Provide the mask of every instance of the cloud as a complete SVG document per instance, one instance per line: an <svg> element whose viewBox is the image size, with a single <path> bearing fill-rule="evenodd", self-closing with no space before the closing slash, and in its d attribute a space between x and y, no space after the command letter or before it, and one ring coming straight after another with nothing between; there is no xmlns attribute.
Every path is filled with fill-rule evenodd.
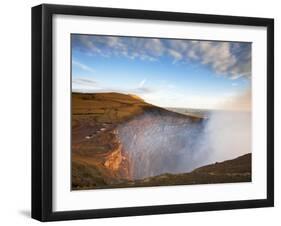
<svg viewBox="0 0 281 226"><path fill-rule="evenodd" d="M94 69L86 65L74 60L72 60L72 65L76 66L81 69L85 71L93 73L94 71Z"/></svg>
<svg viewBox="0 0 281 226"><path fill-rule="evenodd" d="M174 60L173 62L174 62L178 61L182 59L182 54L181 53L176 51L172 49L168 49L167 51L169 54Z"/></svg>
<svg viewBox="0 0 281 226"><path fill-rule="evenodd" d="M100 93L115 92L127 94L145 95L146 94L154 93L156 90L153 89L148 87L139 87L131 89L122 89L114 88L106 87L108 88L93 87L89 88L81 87L75 87L71 90L74 92L89 93Z"/></svg>
<svg viewBox="0 0 281 226"><path fill-rule="evenodd" d="M139 88L143 87L146 82L146 79L143 79L139 84Z"/></svg>
<svg viewBox="0 0 281 226"><path fill-rule="evenodd" d="M142 94L147 94L154 93L156 90L149 87L139 87L134 89L129 90L131 89L124 91L127 92L128 90L128 93L132 93L141 95Z"/></svg>
<svg viewBox="0 0 281 226"><path fill-rule="evenodd" d="M98 83L94 80L86 78L75 78L72 80L72 84L86 86L96 86L97 84Z"/></svg>
<svg viewBox="0 0 281 226"><path fill-rule="evenodd" d="M95 80L81 77L78 78L74 78L72 81L72 90L73 92L92 93L114 92L129 94L143 95L148 94L155 92L156 92L156 90L150 87L145 87L146 79L142 80L137 87L133 88L130 89L114 87L107 87L103 86L96 81Z"/></svg>
<svg viewBox="0 0 281 226"><path fill-rule="evenodd" d="M161 57L165 57L173 63L180 61L185 62L195 62L204 65L212 70L219 75L224 75L234 80L241 77L251 78L251 43L216 41L179 40L168 39L148 38L125 37L88 35L73 35L72 44L74 49L90 54L106 57L125 57L132 60L137 59L149 61L158 61Z"/></svg>
<svg viewBox="0 0 281 226"><path fill-rule="evenodd" d="M226 110L237 111L247 111L247 112L251 111L252 102L252 98L251 89L249 88L240 93L235 95L231 95L222 102L218 107Z"/></svg>
<svg viewBox="0 0 281 226"><path fill-rule="evenodd" d="M194 61L209 66L212 70L218 74L227 76L232 79L236 79L243 76L249 78L251 75L251 43L242 43L210 41L201 41L179 40L169 40L170 47L171 47L174 53L178 53L178 55L172 54L175 60L179 60L179 56L186 56L181 59L188 61ZM169 48L169 54L171 51Z"/></svg>

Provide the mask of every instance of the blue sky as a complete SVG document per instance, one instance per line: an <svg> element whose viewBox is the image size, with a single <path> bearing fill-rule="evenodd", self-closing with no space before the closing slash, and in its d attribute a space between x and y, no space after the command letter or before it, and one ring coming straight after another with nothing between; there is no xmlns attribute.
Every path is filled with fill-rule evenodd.
<svg viewBox="0 0 281 226"><path fill-rule="evenodd" d="M236 96L248 92L251 87L251 43L204 41L146 38L87 35L78 35L72 34L72 90L78 92L117 92L134 94L139 96L149 103L164 107L205 108L209 109L220 108L225 102L230 101Z"/></svg>

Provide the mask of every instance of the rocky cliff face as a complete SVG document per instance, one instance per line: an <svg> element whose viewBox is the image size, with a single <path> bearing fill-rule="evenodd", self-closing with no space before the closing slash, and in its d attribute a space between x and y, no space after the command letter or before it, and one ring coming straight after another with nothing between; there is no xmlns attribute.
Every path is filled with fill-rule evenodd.
<svg viewBox="0 0 281 226"><path fill-rule="evenodd" d="M116 93L84 94L73 93L72 99L72 189L81 189L104 188L135 185L142 186L148 178L155 178L168 172L171 174L182 174L193 170L197 167L204 165L208 160L205 150L201 144L206 119L200 117L180 114L163 109L144 102L142 99L132 95L127 95Z"/></svg>
<svg viewBox="0 0 281 226"><path fill-rule="evenodd" d="M123 145L117 135L118 131L117 126L144 112L144 107L150 106L141 99L133 96L115 93L85 94L74 93L72 96L72 180L72 189L84 189L98 187L110 184L119 183L124 180L130 180L132 177L130 164L128 156L123 149Z"/></svg>
<svg viewBox="0 0 281 226"><path fill-rule="evenodd" d="M193 166L189 164L181 169L179 162L187 146L192 146L194 138L192 136L186 141L187 132L185 128L200 127L200 118L184 116L146 103L140 98L133 95L128 95L113 93L103 93L101 94L73 94L72 99L73 108L72 123L72 168L73 174L72 179L74 188L101 186L105 184L113 184L125 180L132 180L160 174L169 170L179 171L188 169ZM97 176L101 180L96 180Z"/></svg>
<svg viewBox="0 0 281 226"><path fill-rule="evenodd" d="M234 159L221 162L218 162L198 168L188 173L183 173L173 174L167 173L152 177L148 177L143 179L137 180L132 181L113 185L113 187L140 187L168 185L185 185L204 184L225 183L248 182L252 182L251 173L251 161L252 157L251 152L242 156L238 157Z"/></svg>
<svg viewBox="0 0 281 226"><path fill-rule="evenodd" d="M104 162L105 167L111 171L116 171L120 170L121 164L123 160L125 158L122 154L122 145L120 144L117 148L117 149L112 151L106 158L105 163Z"/></svg>
<svg viewBox="0 0 281 226"><path fill-rule="evenodd" d="M164 109L146 109L144 114L135 117L127 122L118 126L118 136L123 146L123 152L129 156L132 179L139 179L159 175L167 172L174 173L179 173L188 172L196 167L203 165L208 158L203 158L204 152L200 145L200 139L202 139L202 135L204 124L204 119L181 115L167 111Z"/></svg>

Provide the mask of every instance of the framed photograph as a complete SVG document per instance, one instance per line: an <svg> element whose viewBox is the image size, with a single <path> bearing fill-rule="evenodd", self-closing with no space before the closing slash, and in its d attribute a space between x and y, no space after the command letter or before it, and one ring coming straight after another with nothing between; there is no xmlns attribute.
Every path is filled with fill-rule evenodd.
<svg viewBox="0 0 281 226"><path fill-rule="evenodd" d="M126 216L264 207L274 206L274 19L230 16L208 15L183 13L43 4L32 8L32 217L41 221L47 221Z"/></svg>

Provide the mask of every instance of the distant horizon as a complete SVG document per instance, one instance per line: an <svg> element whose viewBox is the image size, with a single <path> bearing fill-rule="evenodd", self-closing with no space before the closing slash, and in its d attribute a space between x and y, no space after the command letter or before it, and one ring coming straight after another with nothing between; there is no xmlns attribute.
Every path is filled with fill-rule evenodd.
<svg viewBox="0 0 281 226"><path fill-rule="evenodd" d="M100 93L113 92L136 95L143 99L147 102L160 107L202 109L226 109L230 108L250 111L251 105L251 43L217 41L205 41L152 38L124 37L116 36L72 34L72 92L77 91L83 93Z"/></svg>
<svg viewBox="0 0 281 226"><path fill-rule="evenodd" d="M250 112L247 110L234 110L222 108L200 108L186 107L182 107L164 106L160 106L152 104L154 105L154 106L163 108L168 109L184 109L189 110L187 109L198 110L212 110L225 111L229 111L246 112ZM83 94L97 94L112 93L128 95L132 96L133 95L138 97L142 99L141 97L135 94L131 93L122 93L114 91L102 92L88 92L76 90L72 90L72 93ZM147 101L144 100L146 103L151 104Z"/></svg>

